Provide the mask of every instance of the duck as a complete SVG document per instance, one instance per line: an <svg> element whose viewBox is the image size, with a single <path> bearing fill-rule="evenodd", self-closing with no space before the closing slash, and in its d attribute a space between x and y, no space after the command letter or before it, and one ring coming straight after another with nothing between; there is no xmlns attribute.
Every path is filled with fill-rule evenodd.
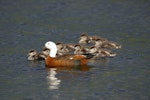
<svg viewBox="0 0 150 100"><path fill-rule="evenodd" d="M96 55L92 58L105 57L112 57L116 56L116 53L112 53L111 51L104 49L100 49L94 46L93 46L89 49L89 53L94 54L92 55Z"/></svg>
<svg viewBox="0 0 150 100"><path fill-rule="evenodd" d="M87 33L83 33L80 35L79 44L86 44L90 43L90 39Z"/></svg>
<svg viewBox="0 0 150 100"><path fill-rule="evenodd" d="M56 43L57 51L57 55L56 53L57 56L65 54L65 52L67 52L64 47L64 44L62 42L58 42Z"/></svg>
<svg viewBox="0 0 150 100"><path fill-rule="evenodd" d="M107 40L102 38L98 38L96 39L95 39L92 41L96 43L95 44L94 46L98 48L101 48L105 41L106 44Z"/></svg>
<svg viewBox="0 0 150 100"><path fill-rule="evenodd" d="M103 48L116 49L120 49L121 47L121 45L120 45L115 42L106 40L107 39L104 39L100 38L102 39L99 38L95 40L94 39L95 45L94 46L98 48Z"/></svg>
<svg viewBox="0 0 150 100"><path fill-rule="evenodd" d="M72 44L65 44L61 42L57 42L56 44L57 48L57 55L62 55L70 53L74 48L74 45Z"/></svg>
<svg viewBox="0 0 150 100"><path fill-rule="evenodd" d="M107 41L108 40L99 36L91 36L86 33L82 33L80 36L79 44L86 44L95 43L95 41L99 39L99 40L103 41Z"/></svg>
<svg viewBox="0 0 150 100"><path fill-rule="evenodd" d="M82 46L78 44L77 43L74 47L75 51L74 49L74 54L87 54L88 52L88 48Z"/></svg>
<svg viewBox="0 0 150 100"><path fill-rule="evenodd" d="M74 50L75 48L75 44L71 43L67 44L66 43L66 47L69 51L70 52Z"/></svg>
<svg viewBox="0 0 150 100"><path fill-rule="evenodd" d="M50 50L48 48L44 47L43 46L42 52L45 56L46 54L46 58L49 54Z"/></svg>
<svg viewBox="0 0 150 100"><path fill-rule="evenodd" d="M37 50L31 49L28 54L28 60L32 61L37 60L45 60L45 59L47 56L43 53L35 51Z"/></svg>
<svg viewBox="0 0 150 100"><path fill-rule="evenodd" d="M45 60L47 57L47 55L43 54L45 53L39 52L34 56L35 60Z"/></svg>
<svg viewBox="0 0 150 100"><path fill-rule="evenodd" d="M120 49L121 47L121 45L120 45L115 42L109 41L105 41L102 45L103 48L107 48Z"/></svg>
<svg viewBox="0 0 150 100"><path fill-rule="evenodd" d="M37 53L37 51L33 49L29 50L29 52L27 56L27 59L30 60L35 60L35 57L34 57Z"/></svg>
<svg viewBox="0 0 150 100"><path fill-rule="evenodd" d="M90 40L93 41L98 40L96 39L100 39L102 41L109 41L105 38L103 38L99 36L90 36Z"/></svg>
<svg viewBox="0 0 150 100"><path fill-rule="evenodd" d="M45 60L46 67L54 67L67 66L65 67L69 66L67 67L71 66L74 66L87 65L87 64L93 56L94 55L85 55L73 54L69 54L58 56L56 56L57 52L57 47L55 43L51 41L49 41L45 43L45 47L49 49L50 49L50 51L49 55Z"/></svg>

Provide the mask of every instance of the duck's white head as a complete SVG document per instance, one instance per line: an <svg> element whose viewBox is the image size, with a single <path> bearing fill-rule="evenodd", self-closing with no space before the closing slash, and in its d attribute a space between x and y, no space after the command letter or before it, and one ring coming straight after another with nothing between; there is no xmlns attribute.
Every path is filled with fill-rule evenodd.
<svg viewBox="0 0 150 100"><path fill-rule="evenodd" d="M45 47L49 49L50 49L50 51L49 56L52 57L56 57L57 49L57 47L55 43L51 41L49 41L45 43Z"/></svg>

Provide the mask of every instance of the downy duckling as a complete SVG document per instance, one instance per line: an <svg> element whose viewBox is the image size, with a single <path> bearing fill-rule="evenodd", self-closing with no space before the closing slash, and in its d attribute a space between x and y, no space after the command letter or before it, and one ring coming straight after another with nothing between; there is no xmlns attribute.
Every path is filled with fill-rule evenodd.
<svg viewBox="0 0 150 100"><path fill-rule="evenodd" d="M34 56L35 60L45 60L48 56L41 52L38 53Z"/></svg>
<svg viewBox="0 0 150 100"><path fill-rule="evenodd" d="M65 44L61 42L57 42L59 43L56 43L58 53L57 51L57 55L63 55L69 53L74 50L74 45L72 44Z"/></svg>
<svg viewBox="0 0 150 100"><path fill-rule="evenodd" d="M58 42L57 44L56 42L57 50L57 55L63 55L67 53L68 52L69 52L66 48L64 44L62 42Z"/></svg>
<svg viewBox="0 0 150 100"><path fill-rule="evenodd" d="M28 60L34 61L35 60L45 60L46 59L46 55L42 53L37 52L37 51L33 49L29 51L28 56Z"/></svg>
<svg viewBox="0 0 150 100"><path fill-rule="evenodd" d="M99 36L89 36L91 42L93 42L93 43L97 40L101 40L103 43L103 41L107 41L108 40Z"/></svg>
<svg viewBox="0 0 150 100"><path fill-rule="evenodd" d="M103 48L109 48L120 49L121 47L122 46L116 43L111 41L106 41L108 42L104 42L102 45Z"/></svg>
<svg viewBox="0 0 150 100"><path fill-rule="evenodd" d="M48 48L44 47L43 46L42 53L47 56L48 56L50 51Z"/></svg>
<svg viewBox="0 0 150 100"><path fill-rule="evenodd" d="M88 52L88 48L84 48L80 45L75 45L74 48L75 49L74 54L87 54Z"/></svg>
<svg viewBox="0 0 150 100"><path fill-rule="evenodd" d="M31 60L35 60L35 56L37 53L37 51L33 49L31 49L28 54L27 56L28 58L26 59Z"/></svg>
<svg viewBox="0 0 150 100"><path fill-rule="evenodd" d="M84 34L81 34L79 42L79 44L86 44L90 43L90 41L89 37L86 33L82 33Z"/></svg>
<svg viewBox="0 0 150 100"><path fill-rule="evenodd" d="M100 57L113 57L117 55L115 53L111 53L110 51L104 49L100 49L94 46L93 46L89 49L89 53L90 53L96 56L95 57L95 58Z"/></svg>
<svg viewBox="0 0 150 100"><path fill-rule="evenodd" d="M93 40L95 43L95 45L94 46L98 48L101 48L104 42L108 41L107 40L102 38L97 38L99 39Z"/></svg>

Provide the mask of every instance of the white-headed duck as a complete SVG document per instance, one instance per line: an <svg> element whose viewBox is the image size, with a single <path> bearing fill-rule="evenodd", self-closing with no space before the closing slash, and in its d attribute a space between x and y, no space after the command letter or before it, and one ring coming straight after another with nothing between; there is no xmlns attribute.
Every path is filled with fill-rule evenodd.
<svg viewBox="0 0 150 100"><path fill-rule="evenodd" d="M86 65L88 62L91 57L92 59L92 56L82 55L78 55L72 54L68 55L70 54L66 55L68 54L60 56L58 56L56 58L57 51L57 47L55 43L51 41L47 42L46 41L45 46L46 48L50 49L50 51L49 56L46 58L45 63L46 61L46 66L49 67L53 67L64 66L68 67L66 66L73 66L82 65Z"/></svg>

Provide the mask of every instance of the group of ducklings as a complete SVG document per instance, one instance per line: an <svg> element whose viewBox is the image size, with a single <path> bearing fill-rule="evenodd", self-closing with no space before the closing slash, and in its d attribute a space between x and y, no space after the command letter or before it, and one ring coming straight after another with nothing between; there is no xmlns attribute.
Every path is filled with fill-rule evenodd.
<svg viewBox="0 0 150 100"><path fill-rule="evenodd" d="M116 49L120 49L121 47L121 45L115 42L111 41L109 41L105 38L103 38L99 36L90 36L86 33L84 33L80 35L80 38L77 44L65 44L61 42L56 43L57 47L57 56L68 54L91 54L93 55L93 59L95 59L103 57L112 57L116 56L116 53L112 53L112 51L110 50ZM49 56L50 50L45 47L43 47L42 52L37 52L37 51L33 49L29 51L28 56L28 60L44 60Z"/></svg>

